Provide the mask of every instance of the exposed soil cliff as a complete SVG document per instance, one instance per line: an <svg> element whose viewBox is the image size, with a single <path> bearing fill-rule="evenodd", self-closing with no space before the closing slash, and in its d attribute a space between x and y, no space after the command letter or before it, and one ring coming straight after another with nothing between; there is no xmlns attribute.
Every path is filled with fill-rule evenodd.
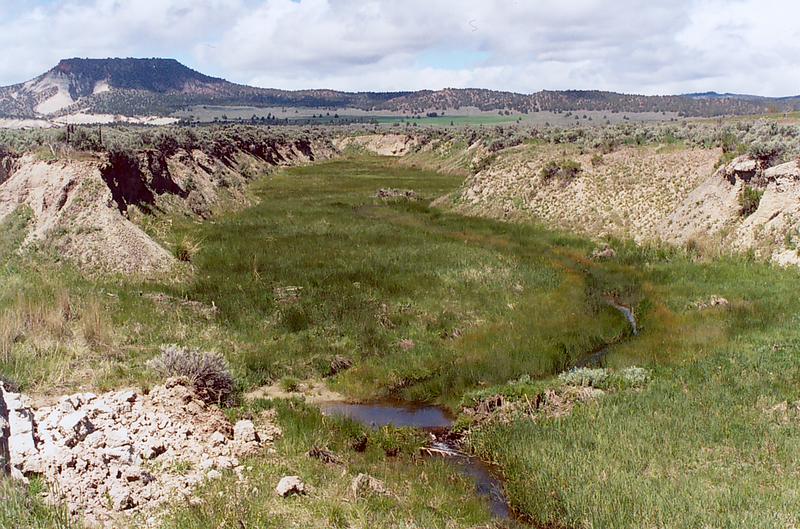
<svg viewBox="0 0 800 529"><path fill-rule="evenodd" d="M467 180L462 189L453 198L454 208L463 212L505 218L539 218L556 227L598 235L626 236L641 240L657 238L660 224L711 171L720 153L715 150L670 150L665 152L653 147L622 149L592 160L593 155L587 154L573 156L580 167L574 174L545 177L542 170L549 162L572 158L557 146L523 146L505 152L485 169Z"/></svg>
<svg viewBox="0 0 800 529"><path fill-rule="evenodd" d="M419 139L411 135L399 134L371 134L367 135L349 136L336 139L335 142L336 147L343 150L348 147L360 147L371 153L386 156L402 156L407 154L419 145Z"/></svg>
<svg viewBox="0 0 800 529"><path fill-rule="evenodd" d="M87 272L151 275L168 272L175 262L172 255L144 232L134 221L142 215L177 209L201 217L209 216L213 205L223 196L244 202L244 186L252 178L275 166L300 164L331 156L335 151L328 142L302 140L273 143L252 152L235 151L210 154L197 149L189 150L179 149L168 156L159 151L115 152L75 156L53 161L43 161L31 154L0 164L0 222L20 208L29 208L32 216L23 248L46 241L47 247L72 260Z"/></svg>
<svg viewBox="0 0 800 529"><path fill-rule="evenodd" d="M738 251L754 251L759 257L768 258L781 264L800 264L800 258L797 253L798 231L800 224L800 168L797 161L792 161L764 169L756 160L740 157L717 171L694 190L685 199L660 228L663 238L671 242L684 243L691 241L711 241L722 247Z"/></svg>

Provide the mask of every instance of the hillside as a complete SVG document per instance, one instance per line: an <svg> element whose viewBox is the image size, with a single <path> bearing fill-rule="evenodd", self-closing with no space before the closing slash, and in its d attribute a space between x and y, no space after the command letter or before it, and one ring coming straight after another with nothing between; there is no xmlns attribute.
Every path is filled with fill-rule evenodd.
<svg viewBox="0 0 800 529"><path fill-rule="evenodd" d="M80 113L131 116L165 116L196 105L240 105L258 107L293 107L355 109L360 111L418 113L468 108L484 111L506 111L526 114L539 111L573 111L578 110L633 113L644 112L674 112L686 116L706 116L756 114L797 108L798 100L791 98L776 99L721 95L711 97L685 96L646 96L597 91L543 91L527 94L473 88L463 89L424 90L413 92L366 92L354 93L329 90L305 90L291 91L245 86L202 74L172 59L139 59L135 58L91 59L72 58L63 60L49 71L24 83L0 88L0 117L32 118L49 117Z"/></svg>

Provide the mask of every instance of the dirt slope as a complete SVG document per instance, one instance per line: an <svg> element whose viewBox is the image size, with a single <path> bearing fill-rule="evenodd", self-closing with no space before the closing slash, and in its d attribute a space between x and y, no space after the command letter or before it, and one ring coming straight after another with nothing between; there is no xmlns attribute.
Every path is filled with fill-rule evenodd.
<svg viewBox="0 0 800 529"><path fill-rule="evenodd" d="M715 150L661 150L652 147L623 149L606 155L592 163L592 154L566 156L558 146L523 146L504 153L485 170L468 179L459 193L453 197L454 208L462 212L504 218L539 218L557 227L598 235L630 236L638 241L658 237L658 226L697 185L711 172L720 153ZM542 169L549 161L570 158L580 163L581 171L576 177L547 179L542 176Z"/></svg>
<svg viewBox="0 0 800 529"><path fill-rule="evenodd" d="M404 156L413 150L419 143L419 139L413 136L402 134L370 134L366 135L362 135L338 138L334 142L335 146L341 150L353 146L362 148L374 154L385 156Z"/></svg>
<svg viewBox="0 0 800 529"><path fill-rule="evenodd" d="M30 230L23 245L28 246L47 241L59 253L70 258L89 271L151 274L167 271L172 263L172 256L119 212L113 199L111 191L102 178L99 161L68 161L48 163L26 155L20 162L19 167L9 179L0 186L0 221L21 206L29 207L33 215Z"/></svg>

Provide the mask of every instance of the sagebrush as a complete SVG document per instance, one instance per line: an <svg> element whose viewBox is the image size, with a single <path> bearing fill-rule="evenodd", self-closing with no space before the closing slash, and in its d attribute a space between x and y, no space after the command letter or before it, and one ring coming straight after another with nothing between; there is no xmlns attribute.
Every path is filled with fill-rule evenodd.
<svg viewBox="0 0 800 529"><path fill-rule="evenodd" d="M227 405L233 402L235 383L234 378L230 371L227 361L218 353L198 351L174 345L162 346L161 355L153 359L148 363L149 367L164 377L182 376L189 379L198 395L206 402Z"/></svg>

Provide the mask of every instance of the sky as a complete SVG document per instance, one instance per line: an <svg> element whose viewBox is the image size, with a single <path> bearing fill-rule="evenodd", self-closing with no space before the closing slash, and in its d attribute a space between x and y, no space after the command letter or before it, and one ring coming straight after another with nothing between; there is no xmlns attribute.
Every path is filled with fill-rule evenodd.
<svg viewBox="0 0 800 529"><path fill-rule="evenodd" d="M201 72L244 84L288 89L325 88L353 91L379 91L477 87L530 93L545 89L596 89L649 95L712 91L778 96L800 94L800 2L793 0L406 0L0 0L0 86L25 81L53 67L63 57L172 57Z"/></svg>

